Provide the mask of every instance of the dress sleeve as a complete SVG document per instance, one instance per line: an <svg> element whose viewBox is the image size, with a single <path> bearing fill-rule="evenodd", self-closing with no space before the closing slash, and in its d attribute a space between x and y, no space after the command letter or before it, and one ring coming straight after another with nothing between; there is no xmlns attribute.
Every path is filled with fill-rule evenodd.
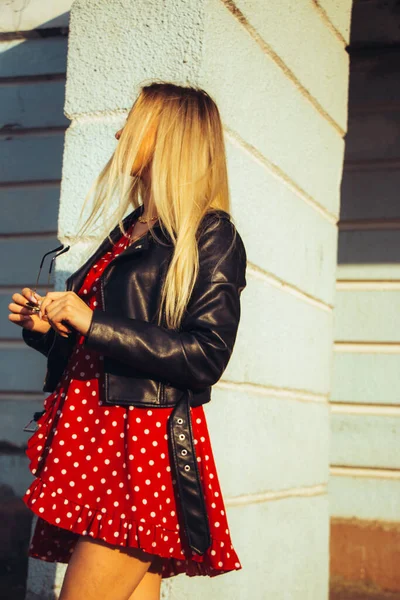
<svg viewBox="0 0 400 600"><path fill-rule="evenodd" d="M242 240L232 221L226 217L220 217L217 221L213 220L198 238L199 258L199 272L179 331L138 319L121 316L97 309L93 311L91 324L84 342L86 346L129 365L134 369L148 374L148 378L165 380L178 387L186 387L196 390L211 386L219 380L227 365L234 347L240 318L240 295L246 284L246 251Z"/></svg>

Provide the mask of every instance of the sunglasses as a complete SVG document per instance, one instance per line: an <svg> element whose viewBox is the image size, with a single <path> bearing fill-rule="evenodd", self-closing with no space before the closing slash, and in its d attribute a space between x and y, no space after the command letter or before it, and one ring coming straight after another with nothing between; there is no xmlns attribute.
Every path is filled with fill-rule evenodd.
<svg viewBox="0 0 400 600"><path fill-rule="evenodd" d="M51 260L48 274L48 278L45 295L47 294L50 284L50 280L53 264L57 257L66 252L70 249L70 246L65 246L62 244L56 248L45 253L42 258L40 264L39 270L34 289L33 290L33 294L36 298L38 284L41 272L44 262L45 258L50 254L57 252L57 253ZM33 310L33 312L38 313L41 307L28 300L25 305Z"/></svg>

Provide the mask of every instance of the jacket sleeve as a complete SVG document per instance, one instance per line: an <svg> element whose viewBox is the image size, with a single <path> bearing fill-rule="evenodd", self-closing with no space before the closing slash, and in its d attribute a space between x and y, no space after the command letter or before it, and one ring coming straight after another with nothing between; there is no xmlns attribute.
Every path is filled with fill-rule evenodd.
<svg viewBox="0 0 400 600"><path fill-rule="evenodd" d="M51 327L46 333L41 333L22 328L22 337L25 343L30 347L38 351L42 354L47 357L50 350L54 341L55 335L56 334L55 330Z"/></svg>
<svg viewBox="0 0 400 600"><path fill-rule="evenodd" d="M243 242L230 218L222 217L206 227L198 239L199 257L199 273L179 331L145 321L113 314L97 309L93 311L91 324L84 342L85 346L130 365L136 370L147 373L149 378L164 380L178 387L186 387L196 390L211 386L219 380L227 365L233 350L240 319L240 295L246 284L246 254ZM231 251L226 255L231 245Z"/></svg>

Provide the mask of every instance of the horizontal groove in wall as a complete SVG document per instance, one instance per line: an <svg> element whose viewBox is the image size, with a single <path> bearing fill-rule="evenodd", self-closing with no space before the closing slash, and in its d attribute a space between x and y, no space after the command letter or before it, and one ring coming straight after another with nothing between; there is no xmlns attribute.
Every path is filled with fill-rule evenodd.
<svg viewBox="0 0 400 600"><path fill-rule="evenodd" d="M375 478L377 479L400 480L400 470L398 469L379 468L369 467L346 466L338 465L330 465L330 472L331 476L337 476L363 478Z"/></svg>
<svg viewBox="0 0 400 600"><path fill-rule="evenodd" d="M58 135L61 133L65 133L67 126L48 126L48 127L14 128L0 128L0 139L8 138L35 137L40 137L54 135Z"/></svg>
<svg viewBox="0 0 400 600"><path fill-rule="evenodd" d="M16 349L21 348L19 349L24 349L28 347L27 345L22 338L22 326L21 329L21 337L15 338L0 338L0 350L5 350Z"/></svg>
<svg viewBox="0 0 400 600"><path fill-rule="evenodd" d="M400 343L396 342L371 342L349 341L334 341L334 352L367 354L371 353L376 354L380 353L383 354L400 354Z"/></svg>
<svg viewBox="0 0 400 600"><path fill-rule="evenodd" d="M292 295L309 304L310 304L323 311L332 312L333 306L314 297L293 285L281 279L275 275L260 268L252 263L248 262L247 265L247 272L250 277L264 281L270 285Z"/></svg>
<svg viewBox="0 0 400 600"><path fill-rule="evenodd" d="M395 158L391 159L387 158L388 159L361 159L357 160L349 159L345 159L343 166L343 171L361 171L359 172L368 171L395 170L400 169L400 158Z"/></svg>
<svg viewBox="0 0 400 600"><path fill-rule="evenodd" d="M228 497L225 502L226 506L235 507L267 502L292 498L308 498L327 494L327 484L317 484L317 485L298 488L293 488L285 490L272 491L268 491L256 494L248 494L232 497Z"/></svg>
<svg viewBox="0 0 400 600"><path fill-rule="evenodd" d="M313 5L321 16L321 18L326 25L344 46L347 46L347 42L341 33L330 19L324 8L320 4L319 0L312 0Z"/></svg>
<svg viewBox="0 0 400 600"><path fill-rule="evenodd" d="M400 280L366 280L338 279L336 283L336 289L342 291L393 291L400 290Z"/></svg>
<svg viewBox="0 0 400 600"><path fill-rule="evenodd" d="M57 27L50 27L36 28L28 30L12 31L4 31L0 32L0 42L10 41L14 40L41 39L48 38L67 37L69 33L69 26L59 26ZM17 12L17 9L14 10Z"/></svg>
<svg viewBox="0 0 400 600"><path fill-rule="evenodd" d="M261 49L263 53L267 55L281 70L287 79L294 85L296 89L313 107L343 138L346 132L331 116L320 103L301 82L290 68L265 40L261 36L255 28L250 23L245 16L235 4L232 0L221 0L225 6L237 20ZM343 44L343 38L339 37L340 40Z"/></svg>
<svg viewBox="0 0 400 600"><path fill-rule="evenodd" d="M373 43L368 42L367 44L361 43L353 43L347 47L347 51L351 55L352 59L360 59L358 60L354 60L354 66L352 62L352 69L357 67L368 66L370 63L370 59L376 60L379 57L386 57L389 55L400 55L400 43L395 42L391 44Z"/></svg>
<svg viewBox="0 0 400 600"><path fill-rule="evenodd" d="M242 393L246 393L260 395L267 397L274 397L308 403L313 402L311 403L325 404L329 406L329 401L328 394L320 394L302 389L286 388L274 386L262 385L252 383L228 381L229 380L221 380L214 385L218 388L233 390Z"/></svg>
<svg viewBox="0 0 400 600"><path fill-rule="evenodd" d="M40 232L26 232L0 233L0 240L6 240L4 239L11 240L24 239L28 238L31 239L44 239L57 237L57 231L42 231Z"/></svg>
<svg viewBox="0 0 400 600"><path fill-rule="evenodd" d="M378 218L376 219L351 219L339 221L337 224L340 231L356 231L375 230L379 231L384 230L400 230L400 218L387 219L383 218Z"/></svg>
<svg viewBox="0 0 400 600"><path fill-rule="evenodd" d="M349 103L349 113L352 118L356 115L365 115L377 113L381 114L384 113L394 113L400 111L400 102L392 101L385 102L367 102L364 104Z"/></svg>
<svg viewBox="0 0 400 600"><path fill-rule="evenodd" d="M396 405L384 404L366 404L350 402L346 403L344 402L338 402L330 401L331 412L335 414L351 414L355 415L378 416L386 417L391 416L400 417L400 404Z"/></svg>
<svg viewBox="0 0 400 600"><path fill-rule="evenodd" d="M34 392L26 392L16 391L0 390L0 410L1 408L1 402L8 401L12 400L16 402L21 401L42 401L47 393L43 392L42 393Z"/></svg>
<svg viewBox="0 0 400 600"><path fill-rule="evenodd" d="M308 194L281 169L266 157L257 149L242 138L233 130L224 123L224 130L227 137L231 143L247 153L259 164L268 170L268 172L272 175L292 191L297 197L308 205L321 215L325 220L336 226L340 215L332 213Z"/></svg>
<svg viewBox="0 0 400 600"><path fill-rule="evenodd" d="M0 189L15 189L38 188L42 187L51 188L56 188L60 187L61 183L61 179L57 179L53 180L35 180L13 181L6 181L0 182Z"/></svg>
<svg viewBox="0 0 400 600"><path fill-rule="evenodd" d="M38 74L14 76L0 77L0 86L20 85L33 83L34 84L52 81L66 81L66 72L60 73Z"/></svg>

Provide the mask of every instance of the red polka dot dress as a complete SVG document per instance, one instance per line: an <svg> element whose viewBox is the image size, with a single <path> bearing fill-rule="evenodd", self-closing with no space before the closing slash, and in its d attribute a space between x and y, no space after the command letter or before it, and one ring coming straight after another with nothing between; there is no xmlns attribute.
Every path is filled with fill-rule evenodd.
<svg viewBox="0 0 400 600"><path fill-rule="evenodd" d="M192 427L198 465L210 524L211 546L202 556L194 553L187 544L178 515L179 507L176 503L176 481L172 478L168 444L168 419L174 407L155 408L103 405L103 356L95 351L86 349L83 344L86 337L79 335L63 374L55 390L43 400L45 411L37 422L38 427L28 440L25 452L30 460L29 468L35 478L23 496L23 501L38 517L28 552L29 556L46 561L68 563L80 535L89 536L120 546L141 548L145 551L163 557L162 577L167 578L183 573L189 576L206 575L211 577L242 568L232 543L205 416L203 406L191 407ZM111 251L107 252L89 271L78 293L92 309L103 309L98 280L106 266L129 245L129 238L123 234ZM131 233L134 223L126 234Z"/></svg>

